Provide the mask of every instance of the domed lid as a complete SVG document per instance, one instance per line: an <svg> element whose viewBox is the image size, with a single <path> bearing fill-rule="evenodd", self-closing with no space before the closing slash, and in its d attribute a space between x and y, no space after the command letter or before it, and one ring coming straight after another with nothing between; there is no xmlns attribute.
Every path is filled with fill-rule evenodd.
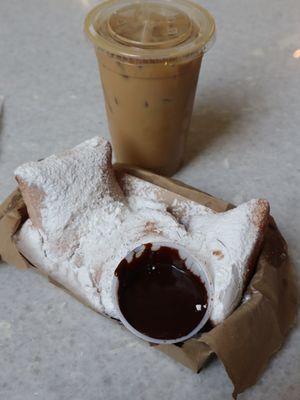
<svg viewBox="0 0 300 400"><path fill-rule="evenodd" d="M167 5L162 8L160 4L154 3L146 3L145 7L140 4L133 4L121 8L111 15L108 21L108 25L109 33L118 41L128 46L134 46L142 48L165 48L175 46L183 42L190 37L192 30L192 22L187 14L175 7Z"/></svg>
<svg viewBox="0 0 300 400"><path fill-rule="evenodd" d="M184 0L110 0L96 6L88 15L85 22L85 30L92 41L98 48L120 57L125 57L132 60L145 59L158 61L169 59L178 59L188 56L195 56L206 51L209 44L213 38L215 29L214 20L206 10L194 3Z"/></svg>

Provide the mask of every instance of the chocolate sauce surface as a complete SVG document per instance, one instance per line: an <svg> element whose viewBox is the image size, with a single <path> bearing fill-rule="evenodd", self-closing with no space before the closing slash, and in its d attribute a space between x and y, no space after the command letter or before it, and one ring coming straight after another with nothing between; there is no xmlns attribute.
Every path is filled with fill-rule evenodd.
<svg viewBox="0 0 300 400"><path fill-rule="evenodd" d="M170 340L185 336L191 332L200 322L205 314L207 303L207 291L201 279L188 269L176 249L163 246L153 252L151 244L147 244L142 254L138 257L134 256L130 263L124 258L116 269L115 274L119 278L118 298L120 310L130 325L140 332L152 338Z"/></svg>

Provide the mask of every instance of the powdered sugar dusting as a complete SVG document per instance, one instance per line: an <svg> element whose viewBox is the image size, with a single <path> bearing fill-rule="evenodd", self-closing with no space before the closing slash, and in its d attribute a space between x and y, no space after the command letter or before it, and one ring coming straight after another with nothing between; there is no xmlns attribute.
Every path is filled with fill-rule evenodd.
<svg viewBox="0 0 300 400"><path fill-rule="evenodd" d="M216 323L220 322L234 309L241 297L248 262L259 236L259 230L266 213L260 213L258 209L260 202L255 200L244 204L231 211L217 214L206 207L180 197L176 198L167 191L133 176L125 175L119 185L115 178L111 165L111 149L109 143L102 139L94 138L59 156L52 156L39 163L29 163L17 169L16 174L27 183L28 187L36 187L45 194L41 210L42 220L42 229L37 230L29 219L23 226L18 236L18 245L21 252L38 267L74 292L96 310L117 318L118 316L112 298L112 282L115 269L120 261L133 249L145 243L167 242L184 246L208 272L214 281L214 298L211 318ZM255 212L255 224L252 218Z"/></svg>
<svg viewBox="0 0 300 400"><path fill-rule="evenodd" d="M238 303L241 298L247 273L248 261L259 236L259 232L255 224L252 223L252 216L259 203L257 200L252 200L232 210L220 214L205 216L195 216L191 219L190 228L195 238L199 235L199 240L204 241L204 247L203 251L209 258L209 263L212 269L214 277L215 293L214 305L211 317L215 323L221 322ZM262 217L266 214L261 214L261 221Z"/></svg>
<svg viewBox="0 0 300 400"><path fill-rule="evenodd" d="M164 191L160 188L146 181L128 174L124 174L121 179L121 186L125 195L126 195L130 204L135 207L139 207L139 203L143 209L147 203L149 207L164 210L170 213L183 225L188 226L190 220L193 216L198 215L214 214L215 212L207 207L179 195L175 198L173 196L166 196Z"/></svg>
<svg viewBox="0 0 300 400"><path fill-rule="evenodd" d="M123 195L113 176L109 166L111 162L111 148L109 143L103 139L94 138L77 146L72 150L67 151L59 155L54 155L40 162L33 162L22 165L15 171L15 175L29 186L35 188L42 193L44 200L41 205L42 230L40 232L46 241L48 240L55 244L53 251L69 255L73 250L73 244L76 238L80 237L84 228L85 220L89 220L86 214L101 206L102 210L106 209L109 216L111 205L116 208L117 202L121 206Z"/></svg>

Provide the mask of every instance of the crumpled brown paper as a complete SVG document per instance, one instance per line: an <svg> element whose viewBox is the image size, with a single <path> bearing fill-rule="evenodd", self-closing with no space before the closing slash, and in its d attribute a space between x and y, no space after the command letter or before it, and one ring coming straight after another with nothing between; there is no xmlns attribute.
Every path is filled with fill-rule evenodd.
<svg viewBox="0 0 300 400"><path fill-rule="evenodd" d="M197 373L212 354L216 354L222 362L234 386L234 396L256 383L266 366L270 358L282 345L285 337L295 320L298 303L296 281L294 277L293 268L287 254L287 246L271 217L262 250L257 263L256 271L246 291L250 296L249 300L241 304L224 322L198 338L191 339L180 345L161 345L154 346ZM18 251L12 238L14 234L27 217L27 212L20 192L17 188L0 207L0 254L3 260L20 268L31 267L30 263L23 258ZM115 168L117 175L126 172L169 190L172 198L180 195L204 205L218 212L230 209L232 205L182 183L140 169L116 164Z"/></svg>

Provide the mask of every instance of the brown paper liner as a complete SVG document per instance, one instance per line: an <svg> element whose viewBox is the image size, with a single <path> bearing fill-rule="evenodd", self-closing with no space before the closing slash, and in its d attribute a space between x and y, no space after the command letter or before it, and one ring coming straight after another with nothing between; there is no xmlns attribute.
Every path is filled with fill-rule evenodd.
<svg viewBox="0 0 300 400"><path fill-rule="evenodd" d="M262 249L257 262L256 271L246 291L251 295L249 300L238 307L225 321L198 338L193 338L179 345L160 345L155 347L197 373L214 353L221 360L234 386L234 396L256 383L266 366L271 356L280 349L287 333L295 321L298 303L296 282L292 264L287 255L287 245L271 217ZM0 207L0 254L3 261L21 268L31 267L30 263L21 256L16 247L12 237L27 217L27 211L20 192L17 188L5 201ZM114 166L117 175L125 172L150 182L169 191L168 196L173 199L179 195L204 205L218 212L225 211L232 208L231 204L172 179L159 176L147 171L132 167L117 164ZM50 281L60 287L59 283Z"/></svg>

